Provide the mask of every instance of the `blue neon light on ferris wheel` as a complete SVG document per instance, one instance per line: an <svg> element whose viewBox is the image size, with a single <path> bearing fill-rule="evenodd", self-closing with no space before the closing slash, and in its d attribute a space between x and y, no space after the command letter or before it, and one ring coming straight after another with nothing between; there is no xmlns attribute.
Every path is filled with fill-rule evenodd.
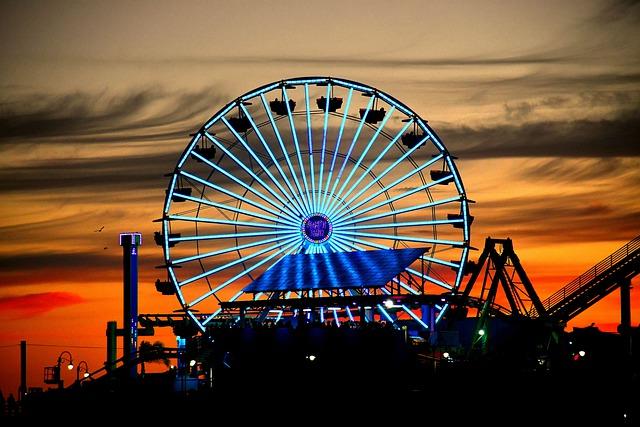
<svg viewBox="0 0 640 427"><path fill-rule="evenodd" d="M332 77L302 77L274 82L249 91L222 107L190 138L171 175L163 209L162 226L164 260L181 306L201 328L224 312L219 307L220 302L272 298L267 292L249 296L240 289L291 253L321 254L376 249L394 249L429 245L432 250L419 258L420 267L416 264L405 269L406 277L395 278L382 292L402 292L415 295L425 292L424 286L433 287L433 292L455 291L460 285L469 251L471 215L462 180L452 157L434 130L414 110L387 93L362 83ZM426 326L409 308L402 306L406 317ZM373 305L382 318L394 320L383 307ZM291 299L310 296L291 291L280 297ZM338 309L333 309L333 315L338 322ZM352 318L348 308L343 315ZM195 315L199 311L211 314Z"/></svg>

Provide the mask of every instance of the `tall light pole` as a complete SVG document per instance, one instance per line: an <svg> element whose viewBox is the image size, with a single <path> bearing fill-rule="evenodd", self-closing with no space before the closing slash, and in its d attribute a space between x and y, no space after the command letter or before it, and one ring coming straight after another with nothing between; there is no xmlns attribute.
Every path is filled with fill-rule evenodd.
<svg viewBox="0 0 640 427"><path fill-rule="evenodd" d="M58 357L57 364L58 386L61 390L64 386L64 382L61 376L61 367L63 362L67 361L67 369L71 371L74 368L72 356L70 352L65 350Z"/></svg>
<svg viewBox="0 0 640 427"><path fill-rule="evenodd" d="M133 379L137 376L137 371L136 367L133 363L137 352L137 337L138 333L137 329L138 317L138 249L142 242L142 234L138 232L128 232L126 233L120 233L120 244L123 248L123 275L124 295L123 318L123 357L124 361L129 367L129 377Z"/></svg>
<svg viewBox="0 0 640 427"><path fill-rule="evenodd" d="M20 383L19 398L22 399L27 393L27 344L25 339L20 342L20 364L21 368L20 375Z"/></svg>
<svg viewBox="0 0 640 427"><path fill-rule="evenodd" d="M83 372L82 378L88 378L90 375L87 362L83 360L78 363L76 370L76 380L79 384L81 378L80 373Z"/></svg>

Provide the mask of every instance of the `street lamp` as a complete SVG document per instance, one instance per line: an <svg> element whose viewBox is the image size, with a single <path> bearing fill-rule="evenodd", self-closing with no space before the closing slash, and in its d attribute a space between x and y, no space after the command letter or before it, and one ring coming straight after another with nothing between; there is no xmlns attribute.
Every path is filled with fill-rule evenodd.
<svg viewBox="0 0 640 427"><path fill-rule="evenodd" d="M67 351L63 351L58 357L57 365L60 370L62 363L66 361L68 363L67 365L67 369L72 371L74 367L71 353Z"/></svg>
<svg viewBox="0 0 640 427"><path fill-rule="evenodd" d="M63 388L63 381L61 378L61 367L66 361L68 370L73 370L74 367L71 353L67 351L63 351L58 357L56 366L45 367L45 377L44 382L48 384L57 384L59 388Z"/></svg>
<svg viewBox="0 0 640 427"><path fill-rule="evenodd" d="M76 371L76 381L80 381L81 375L80 377L81 370L83 373L82 378L84 379L89 377L90 375L87 362L83 360L83 361L79 362Z"/></svg>

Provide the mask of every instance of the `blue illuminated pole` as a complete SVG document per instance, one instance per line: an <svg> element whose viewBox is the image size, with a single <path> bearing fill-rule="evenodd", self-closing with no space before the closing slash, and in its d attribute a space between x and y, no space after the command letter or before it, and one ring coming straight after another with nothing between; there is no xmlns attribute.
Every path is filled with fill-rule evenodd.
<svg viewBox="0 0 640 427"><path fill-rule="evenodd" d="M123 312L123 357L125 365L129 366L128 371L130 379L134 379L137 375L137 366L131 362L136 359L137 345L138 301L138 248L142 243L142 237L141 233L133 232L135 233L120 233L120 244L123 248L123 283L124 287Z"/></svg>

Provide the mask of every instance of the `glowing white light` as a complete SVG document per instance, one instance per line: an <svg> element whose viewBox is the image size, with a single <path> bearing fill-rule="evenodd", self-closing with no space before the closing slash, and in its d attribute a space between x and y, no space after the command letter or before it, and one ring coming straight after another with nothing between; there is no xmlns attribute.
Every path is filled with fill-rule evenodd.
<svg viewBox="0 0 640 427"><path fill-rule="evenodd" d="M70 365L69 363L67 367L68 369L69 370L73 370L74 366L71 362Z"/></svg>
<svg viewBox="0 0 640 427"><path fill-rule="evenodd" d="M445 352L444 351L443 356L445 359L449 359L450 355L448 352Z"/></svg>
<svg viewBox="0 0 640 427"><path fill-rule="evenodd" d="M580 357L584 357L586 354L587 353L583 350L580 350L578 353Z"/></svg>
<svg viewBox="0 0 640 427"><path fill-rule="evenodd" d="M480 329L478 332L478 335L483 336L485 335L485 333L484 329Z"/></svg>
<svg viewBox="0 0 640 427"><path fill-rule="evenodd" d="M310 355L309 358L310 361L314 361L316 358L316 356L314 355Z"/></svg>
<svg viewBox="0 0 640 427"><path fill-rule="evenodd" d="M390 299L388 299L384 301L384 306L389 309L390 308L394 307L392 306L394 305L392 300Z"/></svg>
<svg viewBox="0 0 640 427"><path fill-rule="evenodd" d="M196 360L192 360L194 359L190 360L189 365L191 367L195 366L196 364Z"/></svg>
<svg viewBox="0 0 640 427"><path fill-rule="evenodd" d="M90 374L87 372L84 373L84 378L88 378Z"/></svg>

